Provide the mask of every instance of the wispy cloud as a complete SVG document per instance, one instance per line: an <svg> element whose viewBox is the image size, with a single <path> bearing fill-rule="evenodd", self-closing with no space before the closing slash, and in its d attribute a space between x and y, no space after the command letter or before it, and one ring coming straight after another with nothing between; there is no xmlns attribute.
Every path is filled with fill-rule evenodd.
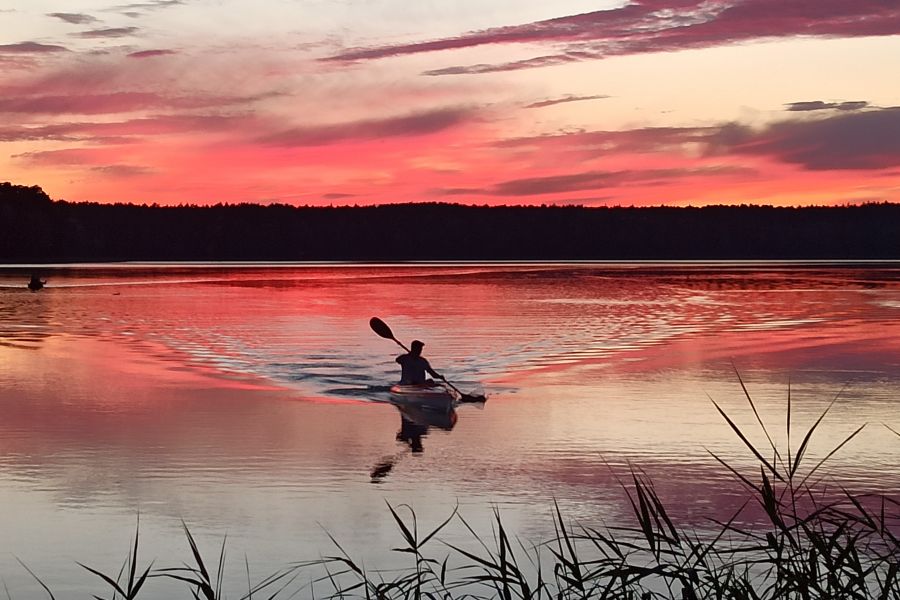
<svg viewBox="0 0 900 600"><path fill-rule="evenodd" d="M82 168L91 173L117 179L152 175L158 173L155 169L145 166L119 162L118 151L113 148L66 148L56 150L28 152L15 155L11 157L23 164L34 167L71 168Z"/></svg>
<svg viewBox="0 0 900 600"><path fill-rule="evenodd" d="M130 58L149 58L168 55L176 54L176 50L166 49L153 49L147 50L133 52L126 55Z"/></svg>
<svg viewBox="0 0 900 600"><path fill-rule="evenodd" d="M483 191L486 195L505 196L530 196L615 188L630 184L639 184L646 185L674 179L697 177L746 175L755 173L752 169L724 166L711 166L708 167L632 170L606 171L598 170L549 176L521 178L501 182Z"/></svg>
<svg viewBox="0 0 900 600"><path fill-rule="evenodd" d="M548 99L531 103L525 106L525 108L540 108L560 104L609 98L611 96L605 95L600 95L578 96L569 95L560 98Z"/></svg>
<svg viewBox="0 0 900 600"><path fill-rule="evenodd" d="M401 116L378 119L369 119L337 124L300 127L295 127L263 137L260 141L267 145L293 147L316 146L326 145L344 141L367 140L386 137L417 136L438 132L450 128L473 118L473 110L469 108L454 107L422 112Z"/></svg>
<svg viewBox="0 0 900 600"><path fill-rule="evenodd" d="M154 170L141 166L125 164L111 164L92 167L91 171L117 178L129 178L154 174Z"/></svg>
<svg viewBox="0 0 900 600"><path fill-rule="evenodd" d="M64 21L71 24L83 25L98 22L98 19L90 15L82 13L53 12L55 13L48 13L48 16Z"/></svg>
<svg viewBox="0 0 900 600"><path fill-rule="evenodd" d="M186 4L186 0L152 0L148 2L138 2L124 5L122 8L134 10L141 10L166 8Z"/></svg>
<svg viewBox="0 0 900 600"><path fill-rule="evenodd" d="M32 94L0 96L0 113L39 114L80 114L84 115L117 114L149 109L166 110L216 108L253 103L258 97L222 96L201 94L173 96L152 92L135 92L91 93L48 95L36 95Z"/></svg>
<svg viewBox="0 0 900 600"><path fill-rule="evenodd" d="M30 41L17 43L0 45L0 54L43 54L61 52L66 52L68 49L60 45L46 44Z"/></svg>
<svg viewBox="0 0 900 600"><path fill-rule="evenodd" d="M483 63L474 65L454 66L424 71L422 74L428 76L457 75L482 74L545 67L576 62L590 58L601 58L602 54L580 51L578 52L541 56L515 61L492 64Z"/></svg>
<svg viewBox="0 0 900 600"><path fill-rule="evenodd" d="M793 112L800 112L824 110L836 110L847 111L860 110L869 106L867 101L826 102L819 100L814 101L807 101L793 102L786 105L786 110Z"/></svg>
<svg viewBox="0 0 900 600"><path fill-rule="evenodd" d="M708 147L713 140L725 140L733 124L711 126L691 127L647 127L634 129L611 131L577 131L548 135L514 138L497 141L496 147L514 147L531 148L538 152L551 147L589 152L646 154L650 153L677 153L688 147ZM742 135L746 128L739 126Z"/></svg>
<svg viewBox="0 0 900 600"><path fill-rule="evenodd" d="M161 106L164 102L160 96L154 93L134 92L113 92L109 93L73 95L9 96L0 97L0 113L49 114L100 114L125 112Z"/></svg>
<svg viewBox="0 0 900 600"><path fill-rule="evenodd" d="M0 142L49 140L70 142L105 143L115 141L121 143L130 139L143 139L162 135L188 133L205 133L252 130L260 124L248 116L200 115L166 115L109 122L74 122L32 126L14 126L0 127Z"/></svg>
<svg viewBox="0 0 900 600"><path fill-rule="evenodd" d="M149 11L168 8L187 4L185 0L151 0L144 2L136 2L118 5L107 10L114 12L119 12L131 16L139 16L141 11Z"/></svg>
<svg viewBox="0 0 900 600"><path fill-rule="evenodd" d="M13 155L12 158L32 166L77 166L89 164L95 161L98 154L96 150L91 149L71 148L64 149L26 152Z"/></svg>
<svg viewBox="0 0 900 600"><path fill-rule="evenodd" d="M456 187L454 188L443 188L431 190L431 195L446 196L465 196L480 195L484 194L484 190L479 188L467 187Z"/></svg>
<svg viewBox="0 0 900 600"><path fill-rule="evenodd" d="M571 46L561 53L495 65L485 64L449 67L428 71L431 75L480 73L538 67L610 56L708 47L750 40L799 36L852 37L894 35L900 33L900 4L878 0L865 0L849 3L844 0L793 0L786 5L782 0L637 0L619 8L591 12L524 24L475 31L456 36L408 44L397 44L349 49L324 59L339 62L354 62L430 52L502 44L542 43Z"/></svg>
<svg viewBox="0 0 900 600"><path fill-rule="evenodd" d="M116 27L114 28L107 28L97 29L80 32L74 35L81 38L90 39L120 38L134 35L141 30L137 27Z"/></svg>

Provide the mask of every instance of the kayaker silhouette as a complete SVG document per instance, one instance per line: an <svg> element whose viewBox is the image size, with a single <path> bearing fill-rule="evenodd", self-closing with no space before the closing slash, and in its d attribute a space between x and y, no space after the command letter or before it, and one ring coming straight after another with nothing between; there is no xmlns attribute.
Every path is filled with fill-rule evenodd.
<svg viewBox="0 0 900 600"><path fill-rule="evenodd" d="M426 379L426 373L437 379L443 379L443 376L432 369L428 361L422 355L422 350L425 344L418 340L414 340L410 346L410 351L406 354L400 355L394 360L401 365L401 385L436 385L434 381Z"/></svg>
<svg viewBox="0 0 900 600"><path fill-rule="evenodd" d="M465 394L441 375L433 371L425 359L423 368L415 367L415 371L423 371L420 373L410 372L404 367L402 375L405 379L401 381L400 386L408 385L406 379L411 382L424 381L425 385L431 387L435 387L439 384L425 381L424 372L428 372L440 380L458 396L457 402L467 402L484 403L487 399L483 393L475 394ZM396 338L388 325L378 317L372 317L369 322L370 328L379 336L393 341L407 351L407 354L397 358L397 362L403 366L406 361L415 359L416 363L421 357L421 348L425 344L417 340L414 343L414 350L409 350ZM392 393L394 393L394 388L399 386L392 386ZM403 390L398 390L403 394ZM410 357L409 359L403 357Z"/></svg>

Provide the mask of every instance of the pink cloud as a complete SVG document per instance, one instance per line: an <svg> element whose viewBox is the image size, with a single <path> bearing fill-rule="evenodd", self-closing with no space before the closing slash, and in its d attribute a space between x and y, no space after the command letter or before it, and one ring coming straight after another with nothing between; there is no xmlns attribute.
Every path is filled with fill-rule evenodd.
<svg viewBox="0 0 900 600"><path fill-rule="evenodd" d="M131 26L133 27L104 28L85 31L73 35L75 35L80 38L91 39L118 38L131 36L136 34L139 30L139 28Z"/></svg>
<svg viewBox="0 0 900 600"><path fill-rule="evenodd" d="M223 108L229 106L249 104L264 97L233 97L201 94L178 96L170 96L153 92L126 92L47 95L18 95L12 94L0 98L0 113L39 114L81 114L85 115L100 114L117 114L152 109L159 110L182 109Z"/></svg>
<svg viewBox="0 0 900 600"><path fill-rule="evenodd" d="M154 174L153 170L146 167L124 164L113 164L93 167L91 170L115 178L130 178L144 176Z"/></svg>
<svg viewBox="0 0 900 600"><path fill-rule="evenodd" d="M896 3L870 0L849 3L843 0L733 0L711 2L700 0L639 0L617 9L597 11L525 24L475 31L458 36L414 43L349 49L323 60L350 62L494 44L527 43L571 44L570 48L563 53L496 65L459 66L429 71L431 75L477 73L537 67L609 56L707 47L757 39L802 36L844 37L894 35L900 33L900 7Z"/></svg>
<svg viewBox="0 0 900 600"><path fill-rule="evenodd" d="M160 106L166 103L158 94L139 92L113 92L109 93L74 95L56 95L12 96L0 97L0 113L63 114L63 113L92 114L119 113Z"/></svg>
<svg viewBox="0 0 900 600"><path fill-rule="evenodd" d="M145 2L138 2L130 3L118 6L112 10L125 11L125 14L138 11L144 11L160 9L183 5L185 4L185 0L152 0Z"/></svg>
<svg viewBox="0 0 900 600"><path fill-rule="evenodd" d="M102 158L107 153L94 149L69 148L56 150L28 152L14 155L12 158L33 166L59 166L90 165L104 162Z"/></svg>
<svg viewBox="0 0 900 600"><path fill-rule="evenodd" d="M98 143L125 143L131 141L141 142L143 138L168 134L205 133L251 130L260 126L257 120L248 116L198 115L163 115L115 122L78 122L60 123L49 125L0 127L0 141L33 141L40 140L75 141Z"/></svg>
<svg viewBox="0 0 900 600"><path fill-rule="evenodd" d="M65 47L58 45L50 44L46 44L30 41L11 44L4 44L0 45L0 54L43 54L69 51Z"/></svg>
<svg viewBox="0 0 900 600"><path fill-rule="evenodd" d="M68 148L55 150L28 152L12 156L17 161L32 167L44 167L69 169L74 168L83 168L92 173L92 177L101 176L113 179L121 179L152 175L157 172L150 167L122 162L122 151L114 148L92 147L90 148Z"/></svg>
<svg viewBox="0 0 900 600"><path fill-rule="evenodd" d="M86 24L93 23L99 20L89 14L79 13L53 12L55 13L49 13L48 16L56 18L71 24L77 24L81 25Z"/></svg>
<svg viewBox="0 0 900 600"><path fill-rule="evenodd" d="M542 56L510 62L494 64L480 64L448 67L428 70L422 73L428 76L480 74L545 67L576 62L592 58L602 58L602 54L585 52L581 52Z"/></svg>
<svg viewBox="0 0 900 600"><path fill-rule="evenodd" d="M553 98L531 103L525 106L525 108L539 108L566 103L577 102L609 98L610 97L607 95L574 96L570 95L559 98Z"/></svg>
<svg viewBox="0 0 900 600"><path fill-rule="evenodd" d="M553 148L591 153L642 153L681 152L686 145L697 144L708 146L712 139L722 139L731 125L700 127L649 127L636 129L612 131L579 131L548 135L505 139L494 143L498 148L522 148L540 152Z"/></svg>
<svg viewBox="0 0 900 600"><path fill-rule="evenodd" d="M329 125L297 127L264 136L259 140L264 144L278 146L319 146L354 140L369 140L388 137L400 137L426 135L447 129L471 119L473 115L472 109L455 107L421 112L403 116L363 120Z"/></svg>
<svg viewBox="0 0 900 600"><path fill-rule="evenodd" d="M753 169L727 166L710 166L704 167L635 170L627 171L592 171L524 178L502 181L482 190L467 188L443 190L441 195L467 195L478 194L496 196L532 196L596 190L603 190L636 184L645 185L658 185L673 179L696 177L706 178L724 176L752 176L756 174Z"/></svg>
<svg viewBox="0 0 900 600"><path fill-rule="evenodd" d="M836 110L843 111L860 110L868 107L869 103L866 101L827 102L819 100L813 101L803 101L793 102L786 105L786 110L792 112L803 112L823 110Z"/></svg>
<svg viewBox="0 0 900 600"><path fill-rule="evenodd" d="M176 54L175 50L165 49L153 49L151 50L146 50L133 52L126 55L130 58L148 58Z"/></svg>
<svg viewBox="0 0 900 600"><path fill-rule="evenodd" d="M221 73L204 71L183 85L173 80L172 73L183 71L184 66L178 59L160 54L161 50L153 53L159 60L125 60L121 54L110 57L67 56L64 60L0 81L0 113L27 115L113 115L132 112L145 112L194 111L200 109L236 109L251 110L252 105L280 95L282 91L263 90L255 94L246 92L252 85L236 87L223 85L220 79L226 76Z"/></svg>

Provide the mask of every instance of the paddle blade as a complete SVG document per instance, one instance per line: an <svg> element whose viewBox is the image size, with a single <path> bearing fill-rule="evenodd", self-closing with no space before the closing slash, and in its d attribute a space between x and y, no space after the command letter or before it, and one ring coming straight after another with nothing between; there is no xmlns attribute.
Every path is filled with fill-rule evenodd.
<svg viewBox="0 0 900 600"><path fill-rule="evenodd" d="M487 401L487 397L483 394L462 394L459 403L478 403L482 404Z"/></svg>
<svg viewBox="0 0 900 600"><path fill-rule="evenodd" d="M395 339L390 327L383 321L377 317L372 317L369 322L370 327L376 334L383 338L390 339Z"/></svg>
<svg viewBox="0 0 900 600"><path fill-rule="evenodd" d="M484 389L481 384L476 384L469 388L467 393L460 392L461 397L459 401L461 403L473 403L482 405L488 400Z"/></svg>

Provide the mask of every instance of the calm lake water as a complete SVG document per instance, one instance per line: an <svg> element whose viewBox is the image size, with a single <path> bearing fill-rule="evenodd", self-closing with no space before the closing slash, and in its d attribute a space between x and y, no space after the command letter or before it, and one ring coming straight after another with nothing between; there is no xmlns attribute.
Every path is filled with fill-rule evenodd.
<svg viewBox="0 0 900 600"><path fill-rule="evenodd" d="M18 556L62 598L107 592L76 560L115 575L125 557L140 513L141 563L176 567L191 557L180 526L184 519L213 563L227 533L226 579L236 598L246 589L245 554L254 582L288 563L334 553L328 533L369 566L395 566L402 558L387 552L401 540L386 504L411 504L424 528L439 523L457 507L472 526L489 536L493 509L498 508L507 528L534 543L552 535L551 509L555 499L566 517L590 525L629 523L630 508L617 480L630 464L647 472L677 518L702 528L706 518L729 516L746 496L708 450L755 474L754 461L710 403L714 398L759 445L766 444L734 373L738 369L778 444L784 447L788 384L793 405L793 447L834 397L839 396L811 445L810 461L820 458L863 422L868 427L830 460L823 474L853 491L896 494L900 481L900 439L884 425L900 431L900 264L863 265L717 264L414 265L404 266L279 265L111 265L40 268L49 285L37 294L25 289L30 267L0 268L0 574L14 598L43 598L47 595L16 560ZM461 405L455 423L407 412L423 436L419 453L401 438L401 410L388 402L388 386L397 379L397 346L368 329L370 316L383 318L401 341L422 340L432 365L464 390L483 388L490 396L485 406ZM441 536L452 544L472 541L464 527L453 524ZM168 598L165 582L153 581L143 598Z"/></svg>

